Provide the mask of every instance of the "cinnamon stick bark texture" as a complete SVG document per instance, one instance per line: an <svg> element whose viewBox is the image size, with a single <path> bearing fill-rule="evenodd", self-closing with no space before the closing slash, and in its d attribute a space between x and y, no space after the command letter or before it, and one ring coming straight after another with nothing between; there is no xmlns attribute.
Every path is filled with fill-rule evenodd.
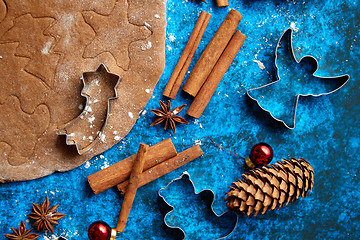
<svg viewBox="0 0 360 240"><path fill-rule="evenodd" d="M199 145L196 145L180 153L176 156L157 165L143 172L139 177L138 187L143 186L150 182L155 180L176 169L197 158L204 154L203 153ZM129 181L125 181L117 186L121 194L127 194L127 189L129 185Z"/></svg>
<svg viewBox="0 0 360 240"><path fill-rule="evenodd" d="M93 174L88 177L88 181L90 186L95 194L100 193L128 179L130 175L136 155L135 154L121 161ZM170 138L165 140L150 147L148 151L147 158L145 161L144 168L145 170L150 168L157 164L162 162L172 157L176 156L177 152Z"/></svg>
<svg viewBox="0 0 360 240"><path fill-rule="evenodd" d="M202 11L198 19L193 31L185 48L171 76L164 90L163 95L172 99L175 99L179 89L185 76L192 59L196 51L211 17L211 14Z"/></svg>
<svg viewBox="0 0 360 240"><path fill-rule="evenodd" d="M202 54L188 78L183 87L183 90L189 94L195 97L198 92L205 81L211 72L230 40L240 21L242 16L239 12L235 10L231 10L223 22Z"/></svg>
<svg viewBox="0 0 360 240"><path fill-rule="evenodd" d="M123 232L125 228L128 217L134 200L138 186L138 177L143 171L144 164L147 153L149 146L145 144L141 143L134 163L133 166L129 180L129 183L126 195L125 196L121 209L116 229L119 232Z"/></svg>
<svg viewBox="0 0 360 240"><path fill-rule="evenodd" d="M216 0L217 4L218 7L222 7L229 6L228 0Z"/></svg>
<svg viewBox="0 0 360 240"><path fill-rule="evenodd" d="M236 56L240 48L243 44L246 38L247 37L238 30L237 30L224 51L215 66L207 79L196 96L194 100L188 109L187 114L195 118L199 118L205 109L210 100L214 93L218 85L226 72L230 66L233 60Z"/></svg>

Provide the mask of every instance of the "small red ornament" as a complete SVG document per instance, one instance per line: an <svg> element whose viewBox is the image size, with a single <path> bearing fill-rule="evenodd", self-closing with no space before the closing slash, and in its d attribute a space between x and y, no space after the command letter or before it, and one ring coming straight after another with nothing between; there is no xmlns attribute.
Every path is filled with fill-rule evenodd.
<svg viewBox="0 0 360 240"><path fill-rule="evenodd" d="M245 161L248 167L253 168L255 168L257 166L268 165L266 164L270 163L273 157L273 150L271 146L265 143L261 142L254 145L251 150L249 157L246 158Z"/></svg>
<svg viewBox="0 0 360 240"><path fill-rule="evenodd" d="M88 236L90 240L106 240L115 239L116 235L116 230L112 229L106 222L100 221L96 221L89 226L88 231Z"/></svg>

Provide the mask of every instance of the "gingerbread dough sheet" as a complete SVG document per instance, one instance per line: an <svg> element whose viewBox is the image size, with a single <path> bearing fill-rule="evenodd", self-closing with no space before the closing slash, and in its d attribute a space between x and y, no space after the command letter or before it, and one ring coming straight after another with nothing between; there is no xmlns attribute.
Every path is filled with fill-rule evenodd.
<svg viewBox="0 0 360 240"><path fill-rule="evenodd" d="M166 1L160 0L22 0L0 0L0 160L0 182L28 180L48 175L56 171L66 171L74 168L109 148L126 136L139 117L140 113L150 98L153 90L164 69L165 58ZM86 99L81 94L84 86L81 79L82 73L94 71L103 63L110 72L119 76L118 85L94 82L99 86L93 100L106 99L106 95L115 88L118 97L109 101L109 112L103 110L86 116L87 126L95 130L78 131L86 141L92 141L92 134L97 134L96 130L107 120L100 141L91 150L79 156L75 146L67 145L65 136L58 136L56 132L78 117L87 105Z"/></svg>

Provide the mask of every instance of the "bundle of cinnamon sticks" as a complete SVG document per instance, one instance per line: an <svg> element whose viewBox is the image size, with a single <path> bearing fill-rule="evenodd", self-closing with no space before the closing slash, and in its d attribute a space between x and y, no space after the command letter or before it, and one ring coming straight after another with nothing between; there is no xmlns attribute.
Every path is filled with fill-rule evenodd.
<svg viewBox="0 0 360 240"><path fill-rule="evenodd" d="M201 116L217 87L247 37L239 31L235 31L243 16L237 10L231 10L211 40L193 69L184 85L183 90L195 98L188 110L187 114L198 119ZM198 45L208 23L210 18L209 14L202 12L186 47L167 85L163 94L164 95L174 99L179 88Z"/></svg>
<svg viewBox="0 0 360 240"><path fill-rule="evenodd" d="M209 13L202 11L198 19L194 29L184 50L170 78L164 90L163 95L168 97L174 100L176 96L190 64L195 53L202 38L211 17Z"/></svg>
<svg viewBox="0 0 360 240"><path fill-rule="evenodd" d="M170 138L163 141L150 147L145 144L141 144L137 153L119 162L89 176L88 177L89 184L95 194L100 193L112 187L117 185L118 188L125 197L122 205L118 222L116 229L119 233L124 231L128 216L138 188L170 172L203 155L202 151L198 145L193 146L180 153L177 152Z"/></svg>

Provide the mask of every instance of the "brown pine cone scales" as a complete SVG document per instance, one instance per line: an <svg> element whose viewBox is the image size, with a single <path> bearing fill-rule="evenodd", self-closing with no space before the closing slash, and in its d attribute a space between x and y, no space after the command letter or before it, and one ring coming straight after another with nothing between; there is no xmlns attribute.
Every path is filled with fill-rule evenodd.
<svg viewBox="0 0 360 240"><path fill-rule="evenodd" d="M227 207L232 211L238 210L248 216L253 212L255 217L260 211L262 215L268 210L274 210L278 205L278 209L287 204L296 201L300 196L302 197L306 196L307 192L312 190L314 182L314 171L311 165L304 159L298 159L292 158L289 160L276 161L275 165L271 164L260 168L254 169L242 175L243 179L233 182L225 199Z"/></svg>

